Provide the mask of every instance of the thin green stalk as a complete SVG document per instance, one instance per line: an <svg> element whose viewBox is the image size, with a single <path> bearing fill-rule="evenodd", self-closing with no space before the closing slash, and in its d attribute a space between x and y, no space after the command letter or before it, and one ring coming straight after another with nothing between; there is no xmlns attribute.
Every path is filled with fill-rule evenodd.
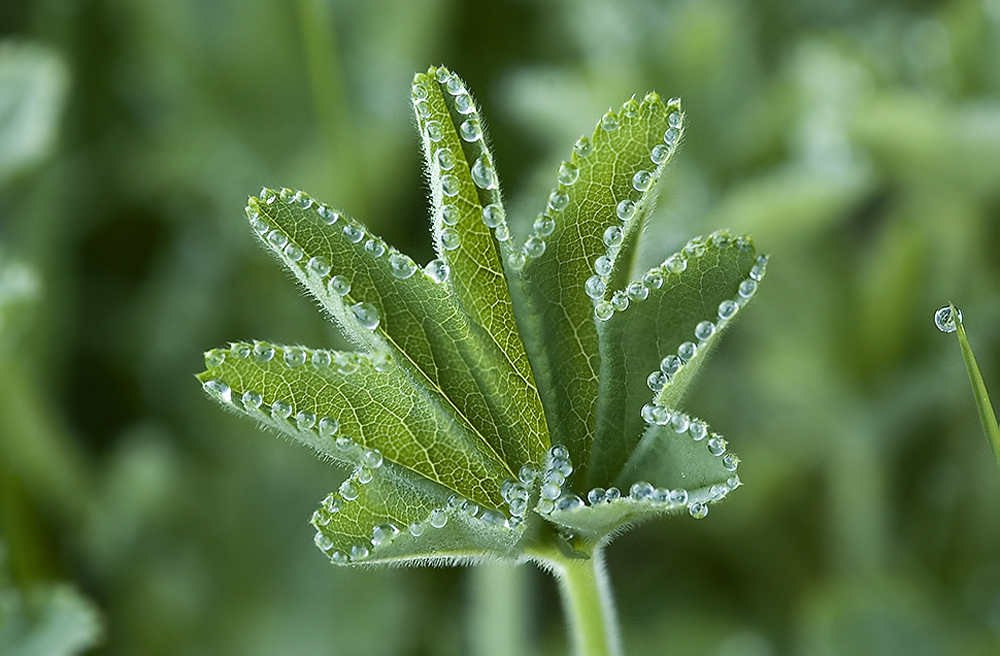
<svg viewBox="0 0 1000 656"><path fill-rule="evenodd" d="M479 656L505 656L511 654L530 654L530 649L527 634L528 612L525 604L528 568L521 566L514 566L501 563L486 563L470 569L471 594L469 642L472 654Z"/></svg>
<svg viewBox="0 0 1000 656"><path fill-rule="evenodd" d="M612 593L604 562L603 549L599 547L593 549L589 559L578 559L568 558L559 553L546 555L545 564L550 568L558 581L574 649L576 656L617 656L621 654L621 648L617 617Z"/></svg>
<svg viewBox="0 0 1000 656"><path fill-rule="evenodd" d="M960 314L954 306L950 305L952 317L958 317L955 322L958 338L966 365L978 411L985 435L992 448L999 469L1000 467L1000 428L983 379L967 337Z"/></svg>

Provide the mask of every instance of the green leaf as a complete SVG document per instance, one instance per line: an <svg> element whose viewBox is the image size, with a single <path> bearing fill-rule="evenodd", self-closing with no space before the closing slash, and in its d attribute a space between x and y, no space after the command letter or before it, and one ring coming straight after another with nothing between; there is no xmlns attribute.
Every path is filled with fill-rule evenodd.
<svg viewBox="0 0 1000 656"><path fill-rule="evenodd" d="M603 116L591 138L583 137L576 144L571 159L560 167L559 183L550 196L547 207L539 217L521 255L513 254L513 290L525 310L518 315L546 413L553 443L565 444L586 470L593 437L600 364L594 302L586 291L587 280L596 275L606 289L628 278L636 244L651 203L650 192L680 137L679 101L664 104L657 94L650 94L641 103L630 99L618 114L610 110ZM614 243L606 275L595 274L610 253L608 243ZM605 236L619 230L619 237Z"/></svg>
<svg viewBox="0 0 1000 656"><path fill-rule="evenodd" d="M354 465L365 464L366 449L376 449L382 456L454 491L461 490L481 504L499 507L503 502L498 490L508 470L461 416L455 416L440 397L414 384L386 353L364 354L309 350L260 342L253 345L239 342L227 350L210 351L206 355L208 370L199 376L208 390L233 408L308 445L327 456Z"/></svg>
<svg viewBox="0 0 1000 656"><path fill-rule="evenodd" d="M494 509L485 508L387 461L368 473L356 472L342 485L339 491L328 496L313 516L312 523L317 530L315 542L336 564L363 563L445 563L450 564L516 555L514 548L524 531L523 525L511 529L504 514Z"/></svg>
<svg viewBox="0 0 1000 656"><path fill-rule="evenodd" d="M662 265L652 269L617 295L624 307L598 324L601 360L599 395L596 413L596 433L586 487L609 485L617 478L622 466L642 436L647 423L654 423L653 412L664 418L667 411L677 415L684 394L714 344L745 302L752 296L766 260L759 261L750 238L732 238L727 232L719 231L706 240L692 239L681 252L668 257ZM648 339L636 340L636 335L647 335Z"/></svg>

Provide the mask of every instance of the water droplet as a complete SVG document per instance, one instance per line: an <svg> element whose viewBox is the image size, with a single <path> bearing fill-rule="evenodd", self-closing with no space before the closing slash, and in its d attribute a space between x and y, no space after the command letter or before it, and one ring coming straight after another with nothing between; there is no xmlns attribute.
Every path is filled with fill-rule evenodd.
<svg viewBox="0 0 1000 656"><path fill-rule="evenodd" d="M606 490L605 495L605 500L609 503L618 499L622 496L619 489L615 487L611 487Z"/></svg>
<svg viewBox="0 0 1000 656"><path fill-rule="evenodd" d="M515 252L510 254L508 258L508 263L510 267L516 271L520 271L524 268L526 261L526 257L523 253L519 253Z"/></svg>
<svg viewBox="0 0 1000 656"><path fill-rule="evenodd" d="M311 361L314 367L319 368L324 368L329 366L332 358L328 351L316 351L312 353Z"/></svg>
<svg viewBox="0 0 1000 656"><path fill-rule="evenodd" d="M560 496L562 492L560 484L549 482L542 485L540 495L544 499L554 500Z"/></svg>
<svg viewBox="0 0 1000 656"><path fill-rule="evenodd" d="M386 249L385 245L382 242L375 239L369 239L365 244L365 250L373 256L377 258L384 254Z"/></svg>
<svg viewBox="0 0 1000 656"><path fill-rule="evenodd" d="M422 100L426 99L428 95L426 89L415 81L411 89L412 98L415 100Z"/></svg>
<svg viewBox="0 0 1000 656"><path fill-rule="evenodd" d="M739 458L732 454L727 454L723 459L723 467L729 471L734 471L738 468Z"/></svg>
<svg viewBox="0 0 1000 656"><path fill-rule="evenodd" d="M734 490L742 485L742 483L738 475L734 474L728 478L726 484L730 490Z"/></svg>
<svg viewBox="0 0 1000 656"><path fill-rule="evenodd" d="M295 202L303 209L307 209L312 206L313 200L307 195L300 191L295 193Z"/></svg>
<svg viewBox="0 0 1000 656"><path fill-rule="evenodd" d="M348 223L343 226L343 233L348 240L353 243L358 243L364 238L364 231L359 227Z"/></svg>
<svg viewBox="0 0 1000 656"><path fill-rule="evenodd" d="M395 251L389 258L390 270L393 276L399 279L407 279L413 275L417 268L415 263L407 256Z"/></svg>
<svg viewBox="0 0 1000 656"><path fill-rule="evenodd" d="M634 201L626 199L618 203L616 210L616 214L619 219L623 221L628 221L635 215L636 205Z"/></svg>
<svg viewBox="0 0 1000 656"><path fill-rule="evenodd" d="M244 343L233 343L230 348L230 353L233 357L241 359L249 357L251 350L251 345Z"/></svg>
<svg viewBox="0 0 1000 656"><path fill-rule="evenodd" d="M556 502L556 509L565 512L570 512L578 509L584 507L584 503L580 497L572 493L568 493L559 497L559 498Z"/></svg>
<svg viewBox="0 0 1000 656"><path fill-rule="evenodd" d="M390 523L373 526L371 541L372 545L376 547L388 544L398 535L399 531L397 527Z"/></svg>
<svg viewBox="0 0 1000 656"><path fill-rule="evenodd" d="M610 303L616 311L624 311L629 307L630 301L629 296L623 291L620 290L613 293Z"/></svg>
<svg viewBox="0 0 1000 656"><path fill-rule="evenodd" d="M671 422L672 416L670 411L666 406L655 405L652 412L653 423L660 425L665 425Z"/></svg>
<svg viewBox="0 0 1000 656"><path fill-rule="evenodd" d="M697 346L692 342L684 342L678 348L678 355L682 361L686 363L694 357L697 351Z"/></svg>
<svg viewBox="0 0 1000 656"><path fill-rule="evenodd" d="M330 493L324 500L323 503L324 508L330 513L338 513L343 507L343 503L342 499Z"/></svg>
<svg viewBox="0 0 1000 656"><path fill-rule="evenodd" d="M654 489L652 485L647 482L641 481L633 484L630 489L630 495L633 500L647 500L653 493Z"/></svg>
<svg viewBox="0 0 1000 656"><path fill-rule="evenodd" d="M529 485L535 480L537 473L530 465L524 465L520 468L518 476L523 485Z"/></svg>
<svg viewBox="0 0 1000 656"><path fill-rule="evenodd" d="M670 154L670 148L663 144L659 144L651 150L650 158L653 163L657 165L663 164L668 158Z"/></svg>
<svg viewBox="0 0 1000 656"><path fill-rule="evenodd" d="M706 436L707 432L707 428L705 423L699 420L696 420L689 423L688 431L694 441L702 441Z"/></svg>
<svg viewBox="0 0 1000 656"><path fill-rule="evenodd" d="M287 203L291 203L295 202L295 192L288 188L282 188L279 193L280 197Z"/></svg>
<svg viewBox="0 0 1000 656"><path fill-rule="evenodd" d="M488 524L506 528L507 526L507 520L503 513L495 510L485 510L481 516L482 521Z"/></svg>
<svg viewBox="0 0 1000 656"><path fill-rule="evenodd" d="M256 359L261 362L267 362L271 360L275 354L275 350L270 344L263 342L255 342L253 352Z"/></svg>
<svg viewBox="0 0 1000 656"><path fill-rule="evenodd" d="M284 361L287 366L294 367L304 364L306 358L306 354L302 349L294 348L286 348L284 355Z"/></svg>
<svg viewBox="0 0 1000 656"><path fill-rule="evenodd" d="M450 71L446 68L442 66L437 68L435 72L435 77L438 82L444 84L449 80L452 75Z"/></svg>
<svg viewBox="0 0 1000 656"><path fill-rule="evenodd" d="M546 248L546 241L535 234L527 239L524 245L524 253L527 257L534 258L539 258L544 252Z"/></svg>
<svg viewBox="0 0 1000 656"><path fill-rule="evenodd" d="M638 102L633 97L623 103L622 110L625 116L631 118L637 115L640 107Z"/></svg>
<svg viewBox="0 0 1000 656"><path fill-rule="evenodd" d="M623 236L623 232L621 228L613 225L608 227L603 234L603 241L606 246L611 247L616 246L621 243Z"/></svg>
<svg viewBox="0 0 1000 656"><path fill-rule="evenodd" d="M420 118L426 119L431 116L431 110L428 103L425 101L418 101L414 103L414 107L417 114Z"/></svg>
<svg viewBox="0 0 1000 656"><path fill-rule="evenodd" d="M440 284L446 281L450 273L450 268L447 263L440 259L435 259L428 263L424 269L424 273L435 282Z"/></svg>
<svg viewBox="0 0 1000 656"><path fill-rule="evenodd" d="M505 479L501 485L500 492L505 501L509 502L513 498L512 492L514 488L518 485L517 481L513 479Z"/></svg>
<svg viewBox="0 0 1000 656"><path fill-rule="evenodd" d="M648 272L643 276L642 283L644 286L651 290L659 289L663 283L663 276L658 270L653 270Z"/></svg>
<svg viewBox="0 0 1000 656"><path fill-rule="evenodd" d="M454 205L449 204L442 207L441 215L441 219L444 224L450 226L456 225L460 217L460 214L457 207Z"/></svg>
<svg viewBox="0 0 1000 656"><path fill-rule="evenodd" d="M656 370L647 376L647 386L655 393L659 393L669 381L669 379L661 370Z"/></svg>
<svg viewBox="0 0 1000 656"><path fill-rule="evenodd" d="M557 179L559 183L565 186L571 186L579 179L579 169L571 163L567 162L563 162L560 166L558 173Z"/></svg>
<svg viewBox="0 0 1000 656"><path fill-rule="evenodd" d="M475 113L475 106L471 98L467 93L456 95L455 100L455 106L458 113L464 115Z"/></svg>
<svg viewBox="0 0 1000 656"><path fill-rule="evenodd" d="M205 362L207 367L212 368L221 366L225 362L226 352L221 350L216 349L206 352L205 357Z"/></svg>
<svg viewBox="0 0 1000 656"><path fill-rule="evenodd" d="M464 85L460 78L456 75L450 75L444 83L449 93L453 95L459 95L467 92Z"/></svg>
<svg viewBox="0 0 1000 656"><path fill-rule="evenodd" d="M600 123L602 129L609 132L617 130L619 125L617 116L610 110L602 116Z"/></svg>
<svg viewBox="0 0 1000 656"><path fill-rule="evenodd" d="M748 276L752 279L759 282L766 271L767 257L763 255L757 257L757 262L751 270Z"/></svg>
<svg viewBox="0 0 1000 656"><path fill-rule="evenodd" d="M442 176L441 180L441 186L443 194L448 197L453 197L459 193L461 185L459 179L453 175L450 174Z"/></svg>
<svg viewBox="0 0 1000 656"><path fill-rule="evenodd" d="M632 185L635 190L642 192L647 191L651 186L653 179L652 172L641 170L634 174L632 181Z"/></svg>
<svg viewBox="0 0 1000 656"><path fill-rule="evenodd" d="M246 410L255 410L259 409L263 401L262 396L256 392L248 390L243 393L241 399L243 405Z"/></svg>
<svg viewBox="0 0 1000 656"><path fill-rule="evenodd" d="M380 317L377 309L371 303L360 302L350 307L361 326L369 330L375 330L378 326L380 321Z"/></svg>
<svg viewBox="0 0 1000 656"><path fill-rule="evenodd" d="M266 240L277 249L283 248L288 242L288 238L284 233L277 229L275 229L268 233Z"/></svg>
<svg viewBox="0 0 1000 656"><path fill-rule="evenodd" d="M698 258L704 255L706 249L703 241L699 238L694 238L689 240L683 249L683 254L688 257Z"/></svg>
<svg viewBox="0 0 1000 656"><path fill-rule="evenodd" d="M707 445L708 449L712 455L717 457L725 453L726 447L726 442L718 436L714 436L708 440Z"/></svg>
<svg viewBox="0 0 1000 656"><path fill-rule="evenodd" d="M275 400L271 406L271 417L278 420L283 420L288 418L291 415L292 409L290 404L281 400Z"/></svg>
<svg viewBox="0 0 1000 656"><path fill-rule="evenodd" d="M219 398L226 403L231 403L231 389L225 382L215 379L206 381L203 385L204 389L211 394Z"/></svg>
<svg viewBox="0 0 1000 656"><path fill-rule="evenodd" d="M692 517L696 519L701 519L707 516L708 512L708 506L704 503L698 501L690 503L689 507L689 512Z"/></svg>
<svg viewBox="0 0 1000 656"><path fill-rule="evenodd" d="M605 492L604 488L597 487L590 490L587 495L588 502L593 506L599 505L605 501Z"/></svg>
<svg viewBox="0 0 1000 656"><path fill-rule="evenodd" d="M716 328L712 322L708 321L703 321L698 323L695 329L695 337L700 341L705 341L714 335Z"/></svg>
<svg viewBox="0 0 1000 656"><path fill-rule="evenodd" d="M458 248L460 244L460 239L459 234L454 228L446 228L441 231L440 238L442 246L445 250L454 250Z"/></svg>
<svg viewBox="0 0 1000 656"><path fill-rule="evenodd" d="M446 511L442 509L436 509L432 511L429 521L432 527L437 528L443 528L447 523L448 518Z"/></svg>
<svg viewBox="0 0 1000 656"><path fill-rule="evenodd" d="M441 123L435 120L427 122L425 128L428 139L432 142L439 142L444 136L444 132Z"/></svg>
<svg viewBox="0 0 1000 656"><path fill-rule="evenodd" d="M654 414L655 406L652 404L645 404L641 409L640 415L647 424L655 424Z"/></svg>
<svg viewBox="0 0 1000 656"><path fill-rule="evenodd" d="M614 308L609 301L599 302L595 307L595 317L602 321L607 321L614 315Z"/></svg>
<svg viewBox="0 0 1000 656"><path fill-rule="evenodd" d="M739 295L745 299L749 299L755 292L757 288L757 281L751 278L742 281L739 287Z"/></svg>
<svg viewBox="0 0 1000 656"><path fill-rule="evenodd" d="M667 271L673 274L679 274L685 271L687 267L687 261L682 254L677 253L677 254L672 255L665 260L663 264Z"/></svg>
<svg viewBox="0 0 1000 656"><path fill-rule="evenodd" d="M323 551L329 551L333 546L333 541L326 535L322 533L317 532L314 539L315 544Z"/></svg>
<svg viewBox="0 0 1000 656"><path fill-rule="evenodd" d="M718 307L718 318L722 321L726 321L732 318L738 310L738 306L733 300L723 300Z"/></svg>
<svg viewBox="0 0 1000 656"><path fill-rule="evenodd" d="M470 500L464 500L459 508L462 510L468 515L472 517L476 516L480 509L480 508L477 504Z"/></svg>
<svg viewBox="0 0 1000 656"><path fill-rule="evenodd" d="M314 256L307 263L308 268L321 277L325 276L330 272L331 268L330 264L323 258L318 256Z"/></svg>
<svg viewBox="0 0 1000 656"><path fill-rule="evenodd" d="M409 532L411 536L416 537L420 537L424 532L426 528L426 524L422 522L415 522L409 525Z"/></svg>
<svg viewBox="0 0 1000 656"><path fill-rule="evenodd" d="M288 243L283 250L284 255L290 260L294 262L301 260L304 255L302 248L293 243Z"/></svg>
<svg viewBox="0 0 1000 656"><path fill-rule="evenodd" d="M373 469L377 469L381 467L384 460L382 455L378 449L367 449L362 456L362 462L367 466Z"/></svg>
<svg viewBox="0 0 1000 656"><path fill-rule="evenodd" d="M588 296L593 299L597 299L602 296L606 288L605 284L599 275L594 275L587 279L585 283L585 291Z"/></svg>
<svg viewBox="0 0 1000 656"><path fill-rule="evenodd" d="M301 411L296 414L295 419L297 427L301 430L309 430L316 424L316 415L306 411Z"/></svg>
<svg viewBox="0 0 1000 656"><path fill-rule="evenodd" d="M351 286L349 281L345 276L337 275L330 279L327 285L330 292L341 296L345 296L350 292Z"/></svg>
<svg viewBox="0 0 1000 656"><path fill-rule="evenodd" d="M543 481L546 483L551 483L560 486L565 482L565 476L562 471L556 469L546 471Z"/></svg>
<svg viewBox="0 0 1000 656"><path fill-rule="evenodd" d="M937 310L934 316L934 320L935 324L940 331L947 333L953 332L957 330L957 323L962 322L963 316L960 310L956 307L954 314L952 311L952 306L944 306Z"/></svg>
<svg viewBox="0 0 1000 656"><path fill-rule="evenodd" d="M672 111L668 116L668 125L675 128L680 127L681 123L681 114L676 111Z"/></svg>
<svg viewBox="0 0 1000 656"><path fill-rule="evenodd" d="M505 218L505 213L503 207L496 203L492 203L485 206L482 211L482 222L489 228L496 228L502 224Z"/></svg>
<svg viewBox="0 0 1000 656"><path fill-rule="evenodd" d="M329 417L323 417L318 424L318 430L320 435L326 437L331 437L336 434L339 428L339 423L336 419Z"/></svg>
<svg viewBox="0 0 1000 656"><path fill-rule="evenodd" d="M354 444L353 440L345 436L340 437L336 438L335 443L336 448L341 451L346 452L353 450Z"/></svg>
<svg viewBox="0 0 1000 656"><path fill-rule="evenodd" d="M476 160L471 169L471 174L473 181L477 187L487 190L494 189L497 187L496 175L494 170L487 158L484 156Z"/></svg>
<svg viewBox="0 0 1000 656"><path fill-rule="evenodd" d="M350 554L351 560L355 561L362 560L368 557L370 552L366 546L362 545L354 545L351 547Z"/></svg>
<svg viewBox="0 0 1000 656"><path fill-rule="evenodd" d="M686 432L689 426L689 418L683 414L679 413L672 416L670 424L674 431L678 433L682 433Z"/></svg>
<svg viewBox="0 0 1000 656"><path fill-rule="evenodd" d="M509 510L511 515L517 517L523 516L527 509L527 499L516 498L509 501Z"/></svg>
<svg viewBox="0 0 1000 656"><path fill-rule="evenodd" d="M451 152L451 148L439 148L437 154L438 166L440 166L442 171L449 171L455 168L455 154Z"/></svg>
<svg viewBox="0 0 1000 656"><path fill-rule="evenodd" d="M565 445L557 444L550 447L548 454L553 460L567 460L570 456L569 451Z"/></svg>
<svg viewBox="0 0 1000 656"><path fill-rule="evenodd" d="M610 257L606 255L598 257L595 261L595 272L601 276L606 276L611 272L612 266L612 261Z"/></svg>
<svg viewBox="0 0 1000 656"><path fill-rule="evenodd" d="M324 205L320 205L317 211L324 223L332 225L338 221L340 217L340 215L329 207Z"/></svg>
<svg viewBox="0 0 1000 656"><path fill-rule="evenodd" d="M674 504L681 505L686 504L688 500L688 494L687 490L683 489L671 490L669 497L670 502Z"/></svg>
<svg viewBox="0 0 1000 656"><path fill-rule="evenodd" d="M362 484L362 485L370 483L374 476L373 472L370 468L363 466L357 468L354 476L358 483Z"/></svg>
<svg viewBox="0 0 1000 656"><path fill-rule="evenodd" d="M343 565L349 563L349 558L347 554L339 551L334 551L331 555L331 562L339 565Z"/></svg>
<svg viewBox="0 0 1000 656"><path fill-rule="evenodd" d="M357 499L360 494L359 488L349 479L344 481L343 481L338 490L338 491L343 498L349 501Z"/></svg>
<svg viewBox="0 0 1000 656"><path fill-rule="evenodd" d="M556 223L554 219L544 214L539 214L533 222L533 228L536 234L542 237L545 237L550 235L555 231Z"/></svg>
<svg viewBox="0 0 1000 656"><path fill-rule="evenodd" d="M548 208L553 211L561 211L569 204L569 197L566 193L556 190L551 193L548 202Z"/></svg>
<svg viewBox="0 0 1000 656"><path fill-rule="evenodd" d="M647 299L649 294L649 289L644 286L639 282L632 282L627 287L626 292L632 301L639 301Z"/></svg>
<svg viewBox="0 0 1000 656"><path fill-rule="evenodd" d="M583 136L578 139L573 148L574 152L578 157L583 158L589 156L593 151L593 145L589 138L585 136Z"/></svg>
<svg viewBox="0 0 1000 656"><path fill-rule="evenodd" d="M260 235L263 235L271 229L270 225L261 219L258 214L254 213L253 214L250 221L253 230Z"/></svg>
<svg viewBox="0 0 1000 656"><path fill-rule="evenodd" d="M461 124L460 129L460 133L463 139L467 142L474 142L478 140L482 137L482 129L478 120L474 118L470 118Z"/></svg>
<svg viewBox="0 0 1000 656"><path fill-rule="evenodd" d="M717 248L724 248L729 247L732 243L732 238L729 232L722 229L711 234L709 238L710 243Z"/></svg>
<svg viewBox="0 0 1000 656"><path fill-rule="evenodd" d="M666 130L664 136L664 142L669 146L675 145L678 139L680 134L678 129L671 127Z"/></svg>

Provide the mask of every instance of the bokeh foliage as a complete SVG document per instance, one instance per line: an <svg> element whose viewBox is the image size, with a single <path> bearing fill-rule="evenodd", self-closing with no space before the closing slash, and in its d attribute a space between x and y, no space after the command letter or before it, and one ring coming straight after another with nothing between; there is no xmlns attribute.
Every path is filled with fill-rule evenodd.
<svg viewBox="0 0 1000 656"><path fill-rule="evenodd" d="M997 0L741 3L723 0L432 2L267 1L11 0L0 5L0 38L45 48L35 119L58 122L21 156L5 145L0 196L0 533L5 549L3 590L37 591L59 580L70 584L102 614L106 654L461 653L473 644L465 605L472 589L463 570L344 571L325 564L312 545L309 513L341 475L311 456L214 409L193 378L205 349L235 337L344 346L296 286L254 244L241 217L244 199L263 185L299 188L332 200L418 261L431 259L426 206L406 92L412 73L440 60L463 76L484 109L514 231L524 236L566 150L610 104L649 90L684 99L687 138L666 177L652 233L656 257L720 226L751 234L772 255L766 289L714 355L688 403L693 414L709 417L741 453L743 488L702 522L679 519L643 527L621 538L607 554L629 653L697 654L991 654L1000 646L1000 483L980 431L958 348L932 326L932 311L949 300L960 306L988 386L996 390L1000 375L1000 7ZM532 577L525 600L536 653L565 644L554 589Z"/></svg>

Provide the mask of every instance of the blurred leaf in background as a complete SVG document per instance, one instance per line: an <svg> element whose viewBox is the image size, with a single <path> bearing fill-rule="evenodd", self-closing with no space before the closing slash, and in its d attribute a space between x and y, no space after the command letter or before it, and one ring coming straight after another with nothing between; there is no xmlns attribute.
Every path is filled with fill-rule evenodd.
<svg viewBox="0 0 1000 656"><path fill-rule="evenodd" d="M682 98L689 119L682 155L666 178L650 240L660 254L720 227L751 233L772 252L768 285L750 316L711 359L691 412L712 417L720 432L740 435L742 490L704 521L647 526L621 538L608 553L628 653L736 654L995 653L1000 649L1000 488L959 357L927 319L945 298L961 306L988 388L1000 374L1000 4L995 0L740 3L730 0L380 1L274 1L10 0L0 3L4 63L13 50L37 52L45 82L29 83L33 98L50 98L30 113L42 151L1 150L0 234L4 260L32 273L36 300L7 315L0 381L0 525L15 588L68 580L98 605L106 626L106 654L206 653L457 654L469 649L464 608L470 591L460 570L342 572L316 557L305 516L337 480L314 458L217 413L192 378L204 349L231 338L341 346L292 280L282 280L243 228L242 201L262 186L306 188L317 197L336 199L396 247L425 262L431 253L425 202L405 89L414 72L441 61L462 74L491 122L498 173L506 182L508 216L524 237L534 217L528 200L546 194L563 152L611 103L649 90ZM555 590L540 577L529 582L526 603L537 654L566 650ZM0 92L0 122L18 104ZM281 302L261 313L261 297Z"/></svg>

